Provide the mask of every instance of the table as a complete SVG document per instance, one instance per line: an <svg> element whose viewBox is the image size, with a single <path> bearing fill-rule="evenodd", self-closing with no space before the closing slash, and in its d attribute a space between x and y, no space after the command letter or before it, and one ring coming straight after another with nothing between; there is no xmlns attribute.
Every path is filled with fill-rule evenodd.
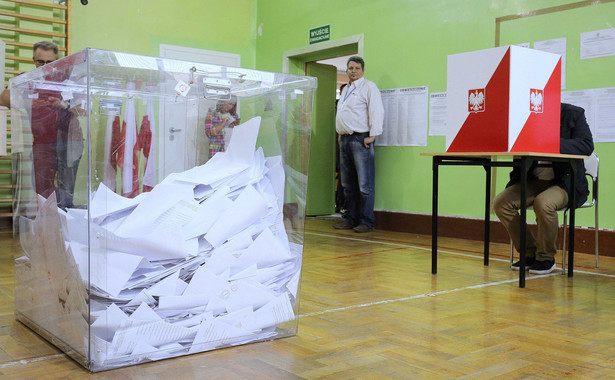
<svg viewBox="0 0 615 380"><path fill-rule="evenodd" d="M588 158L587 156L579 155L540 153L530 152L448 152L444 153L421 153L421 155L433 157L432 215L432 274L437 274L438 202L438 175L440 166L481 166L486 170L484 237L484 265L489 266L489 250L491 199L491 168L496 167L519 167L521 171L520 238L520 255L519 288L525 288L525 260L526 220L527 206L526 202L527 180L527 172L534 162L539 160L551 162L540 166L549 166L564 165L571 173L571 188L569 192L569 205L575 205L575 175L576 169L575 160ZM568 276L573 277L575 207L570 207L568 254ZM499 158L508 159L500 162Z"/></svg>

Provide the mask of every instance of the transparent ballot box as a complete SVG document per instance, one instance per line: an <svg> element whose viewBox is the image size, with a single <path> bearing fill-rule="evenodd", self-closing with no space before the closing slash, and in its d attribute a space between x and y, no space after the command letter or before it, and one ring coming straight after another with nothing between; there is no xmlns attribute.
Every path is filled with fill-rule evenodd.
<svg viewBox="0 0 615 380"><path fill-rule="evenodd" d="M297 334L300 274L303 248L307 171L315 78L204 64L93 49L87 49L11 79L12 127L12 154L14 173L14 233L22 248L15 255L15 317L89 369L96 371Z"/></svg>

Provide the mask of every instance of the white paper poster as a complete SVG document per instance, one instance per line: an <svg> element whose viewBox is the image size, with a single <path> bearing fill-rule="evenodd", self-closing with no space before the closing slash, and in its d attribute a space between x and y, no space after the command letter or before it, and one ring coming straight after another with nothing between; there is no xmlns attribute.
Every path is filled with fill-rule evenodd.
<svg viewBox="0 0 615 380"><path fill-rule="evenodd" d="M615 28L606 29L582 33L580 34L580 59L588 59L609 56L615 55Z"/></svg>
<svg viewBox="0 0 615 380"><path fill-rule="evenodd" d="M430 94L429 119L429 136L446 136L447 103L447 92L435 92Z"/></svg>
<svg viewBox="0 0 615 380"><path fill-rule="evenodd" d="M427 138L428 105L429 99L427 86L414 87L381 90L382 99L384 107L384 126L382 135L377 137L375 143L378 146L427 146Z"/></svg>
<svg viewBox="0 0 615 380"><path fill-rule="evenodd" d="M602 88L562 92L562 102L572 104L584 108L587 121L591 130L594 142L615 142L615 87Z"/></svg>

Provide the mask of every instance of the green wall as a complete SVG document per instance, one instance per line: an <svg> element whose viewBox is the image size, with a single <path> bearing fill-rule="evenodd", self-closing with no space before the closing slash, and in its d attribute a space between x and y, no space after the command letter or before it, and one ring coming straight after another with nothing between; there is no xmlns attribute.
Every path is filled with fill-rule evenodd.
<svg viewBox="0 0 615 380"><path fill-rule="evenodd" d="M574 1L519 0L515 1L487 0L371 0L339 1L262 0L258 2L257 23L260 31L256 40L256 60L258 69L281 71L283 52L308 46L308 30L314 27L331 24L331 40L362 34L364 39L365 76L376 83L380 89L425 85L433 92L446 91L446 57L450 54L495 47L496 18L539 9L573 3ZM376 147L376 210L431 214L431 158L420 156L420 152L443 152L445 148L445 137L428 137L428 147ZM515 22L506 22L501 36L511 40L503 43L521 42L568 36L568 79L567 90L615 86L615 57L578 62L578 32L609 28L615 21L614 4L603 4L595 6L608 22L597 21L588 16L577 17L576 10L559 12L557 17L538 16L532 29L517 27L527 33L520 41L512 41L515 32L508 32ZM457 168L445 167L440 170L440 214L481 218L484 205L483 187L484 173L483 168ZM610 152L611 143L599 143L595 148L601 157L600 200L601 228L615 229L615 185L608 171L615 163L615 152ZM577 225L593 226L593 209L577 212ZM508 177L506 169L497 172L497 190L502 189Z"/></svg>
<svg viewBox="0 0 615 380"><path fill-rule="evenodd" d="M308 32L310 28L330 24L332 40L363 34L366 76L381 88L389 88L428 85L431 92L446 91L446 57L450 54L495 47L496 18L549 7L571 4L577 1L541 0L365 0L343 1L317 0L236 0L214 1L174 0L91 0L87 6L73 2L71 51L92 47L158 56L160 43L241 54L242 66L270 71L283 71L283 52L308 46ZM601 19L572 11L565 11L553 16L506 22L502 26L502 44L568 36L568 53L567 90L615 86L615 56L585 61L578 60L578 32L608 28L615 24L614 4L595 5L601 15ZM429 214L431 210L431 159L420 156L420 152L441 152L445 150L445 137L428 137L428 147L377 147L376 209ZM440 213L445 214L481 218L483 206L483 168L441 168ZM615 152L611 152L611 143L598 143L595 148L601 157L601 228L615 229L615 180L610 174L615 163ZM581 210L577 215L578 225L593 225L593 210ZM504 186L507 170L497 172L497 190Z"/></svg>
<svg viewBox="0 0 615 380"><path fill-rule="evenodd" d="M255 63L255 44L256 0L227 0L221 1L171 0L91 0L87 6L81 5L79 1L73 1L72 14L72 40L70 44L71 53L89 47L149 55L159 56L159 44L165 44L240 54L242 66L252 68Z"/></svg>

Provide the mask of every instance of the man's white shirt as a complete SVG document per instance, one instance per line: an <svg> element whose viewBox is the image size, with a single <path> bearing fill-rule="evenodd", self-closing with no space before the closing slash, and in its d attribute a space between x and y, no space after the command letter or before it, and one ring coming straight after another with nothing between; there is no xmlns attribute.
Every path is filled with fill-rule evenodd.
<svg viewBox="0 0 615 380"><path fill-rule="evenodd" d="M384 109L380 92L376 85L372 82L362 77L344 88L341 94L338 102L336 120L336 131L341 135L368 132L370 136L377 136L381 134L383 129Z"/></svg>

